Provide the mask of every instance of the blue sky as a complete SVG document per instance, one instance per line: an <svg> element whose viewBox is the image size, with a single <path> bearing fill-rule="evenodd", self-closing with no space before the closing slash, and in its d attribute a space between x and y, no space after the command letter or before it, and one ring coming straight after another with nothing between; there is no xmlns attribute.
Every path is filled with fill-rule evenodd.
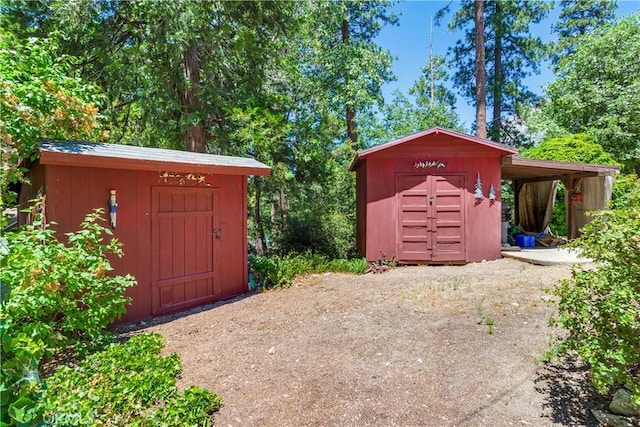
<svg viewBox="0 0 640 427"><path fill-rule="evenodd" d="M431 18L435 15L438 10L447 5L450 1L407 1L396 4L392 9L399 17L399 25L384 27L376 40L379 45L390 51L395 58L393 68L397 80L386 84L383 89L385 100L390 100L392 91L398 89L406 94L418 77L422 68L427 62L429 55L429 31ZM446 56L448 46L453 46L461 34L447 31L446 24L451 20L449 15L443 21L441 26L433 25L433 49L434 55ZM546 84L553 80L553 75L547 63L541 69L541 74L528 77L525 83L534 93L542 94ZM551 26L556 20L559 12L556 3L556 10L552 11L547 19L531 28L533 33L546 41L556 38L551 32ZM475 108L467 103L463 98L456 93L457 99L456 109L468 132L475 117ZM640 0L618 1L617 16L626 15L640 10ZM454 1L450 10L455 11L457 7Z"/></svg>

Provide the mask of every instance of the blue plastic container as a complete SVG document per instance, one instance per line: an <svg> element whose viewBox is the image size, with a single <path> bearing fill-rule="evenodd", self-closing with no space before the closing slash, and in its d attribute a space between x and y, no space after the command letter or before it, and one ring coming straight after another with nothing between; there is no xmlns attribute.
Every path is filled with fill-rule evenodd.
<svg viewBox="0 0 640 427"><path fill-rule="evenodd" d="M534 247L535 245L535 236L524 235L520 234L522 235L517 235L515 236L516 244L521 247Z"/></svg>

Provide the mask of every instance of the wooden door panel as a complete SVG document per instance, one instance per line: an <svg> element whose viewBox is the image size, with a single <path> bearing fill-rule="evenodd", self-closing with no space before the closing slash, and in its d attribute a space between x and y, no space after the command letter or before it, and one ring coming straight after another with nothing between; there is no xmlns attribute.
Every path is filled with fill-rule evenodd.
<svg viewBox="0 0 640 427"><path fill-rule="evenodd" d="M435 233L432 252L434 261L465 261L464 230L464 176L432 176L433 186L433 190L435 194L435 210L434 214L435 222Z"/></svg>
<svg viewBox="0 0 640 427"><path fill-rule="evenodd" d="M402 228L402 236L405 238L417 238L422 240L426 240L429 237L428 234L430 231L427 226L425 221L425 225L420 225L408 226L404 225Z"/></svg>
<svg viewBox="0 0 640 427"><path fill-rule="evenodd" d="M430 257L431 237L431 224L428 218L428 211L429 207L427 201L428 190L426 178L422 176L398 176L398 189L400 209L398 213L399 217L399 228L398 257L403 260L422 260Z"/></svg>
<svg viewBox="0 0 640 427"><path fill-rule="evenodd" d="M152 311L154 315L198 305L215 299L214 272L215 208L216 189L210 188L154 187L152 191L152 232L153 256Z"/></svg>
<svg viewBox="0 0 640 427"><path fill-rule="evenodd" d="M465 261L464 234L464 176L438 176L434 175L414 176L404 176L400 175L397 182L399 207L398 216L398 256L401 261Z"/></svg>

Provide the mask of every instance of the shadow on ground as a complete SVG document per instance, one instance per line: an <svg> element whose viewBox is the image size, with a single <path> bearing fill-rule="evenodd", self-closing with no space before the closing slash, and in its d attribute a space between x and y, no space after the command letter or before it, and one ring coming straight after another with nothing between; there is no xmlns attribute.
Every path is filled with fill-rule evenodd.
<svg viewBox="0 0 640 427"><path fill-rule="evenodd" d="M126 339L131 336L146 331L147 328L168 323L181 318L188 317L194 314L215 309L222 306L238 302L242 300L250 298L263 291L259 289L227 299L176 312L160 315L144 321L136 321L118 324L113 327L114 332L119 335L121 339Z"/></svg>
<svg viewBox="0 0 640 427"><path fill-rule="evenodd" d="M538 372L538 376L535 381L535 389L545 396L543 403L543 408L553 422L565 426L575 426L596 427L600 425L591 413L591 409L600 409L606 406L607 402L606 398L598 393L588 383L588 368L572 360L565 360L563 364L555 363L544 364Z"/></svg>

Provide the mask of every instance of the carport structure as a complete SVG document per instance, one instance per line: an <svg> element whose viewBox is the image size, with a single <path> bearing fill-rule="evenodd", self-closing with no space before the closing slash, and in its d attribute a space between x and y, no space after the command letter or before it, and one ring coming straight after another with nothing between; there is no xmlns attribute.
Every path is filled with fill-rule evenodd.
<svg viewBox="0 0 640 427"><path fill-rule="evenodd" d="M579 225L576 216L576 206L585 202L584 195L582 188L589 178L601 177L599 187L609 186L609 191L603 190L601 195L594 201L589 210L605 208L610 195L610 186L613 176L619 172L619 168L609 165L602 165L531 159L510 156L502 158L501 176L503 180L511 181L514 192L514 204L515 224L519 224L521 198L520 194L525 184L549 181L561 181L566 189L566 198L565 198L567 217L566 216L568 237L572 239L577 237Z"/></svg>

